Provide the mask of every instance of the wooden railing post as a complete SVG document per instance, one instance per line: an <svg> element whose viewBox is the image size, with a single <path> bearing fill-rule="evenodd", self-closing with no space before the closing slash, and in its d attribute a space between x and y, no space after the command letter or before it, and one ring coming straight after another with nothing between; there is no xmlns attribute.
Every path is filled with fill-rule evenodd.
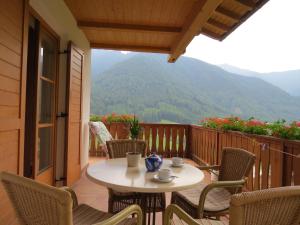
<svg viewBox="0 0 300 225"><path fill-rule="evenodd" d="M191 159L192 159L193 150L192 147L192 126L190 125L189 124L186 128L185 133L186 131L186 142L185 157Z"/></svg>

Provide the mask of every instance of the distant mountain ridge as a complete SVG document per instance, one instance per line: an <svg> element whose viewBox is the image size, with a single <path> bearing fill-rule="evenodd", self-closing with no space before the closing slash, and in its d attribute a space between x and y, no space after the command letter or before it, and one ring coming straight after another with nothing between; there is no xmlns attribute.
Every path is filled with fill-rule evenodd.
<svg viewBox="0 0 300 225"><path fill-rule="evenodd" d="M291 95L296 96L300 96L300 69L298 70L294 70L278 72L264 73L260 73L248 70L238 68L230 65L224 64L219 66L229 72L235 73L241 75L252 77L256 77L264 80L278 87L287 92Z"/></svg>
<svg viewBox="0 0 300 225"><path fill-rule="evenodd" d="M135 113L146 122L159 122L163 120L167 120L182 123L196 123L199 119L210 116L222 116L235 115L247 118L253 116L265 120L273 120L284 118L291 120L300 119L300 103L299 98L295 98L278 88L258 78L241 76L228 72L218 67L193 58L182 57L174 64L167 63L166 56L157 54L144 54L124 55L120 53L118 54L105 54L105 60L110 62L111 66L104 69L97 75L93 76L92 81L92 90L91 113L98 114L104 114L113 112L122 113ZM98 67L105 61L98 58ZM114 58L109 59L110 56Z"/></svg>

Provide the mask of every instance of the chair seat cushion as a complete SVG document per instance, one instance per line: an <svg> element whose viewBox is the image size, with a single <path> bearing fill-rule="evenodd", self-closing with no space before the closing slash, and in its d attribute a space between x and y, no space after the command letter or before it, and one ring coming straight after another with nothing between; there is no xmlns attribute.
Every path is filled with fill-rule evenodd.
<svg viewBox="0 0 300 225"><path fill-rule="evenodd" d="M228 222L225 222L216 220L200 219L196 219L195 221L200 225L228 225ZM174 216L174 218L172 220L171 225L189 225L183 221L176 216Z"/></svg>
<svg viewBox="0 0 300 225"><path fill-rule="evenodd" d="M225 210L229 208L231 193L227 190L224 188L215 188L210 191L207 194L204 206L204 211L215 212ZM176 196L177 195L183 199L194 208L198 208L199 202L200 197L201 193L206 186L206 184L205 183L200 185L193 189L183 190L185 191L176 192Z"/></svg>
<svg viewBox="0 0 300 225"><path fill-rule="evenodd" d="M133 192L120 192L113 190L112 189L112 194L116 196L134 196L137 195Z"/></svg>
<svg viewBox="0 0 300 225"><path fill-rule="evenodd" d="M81 204L73 210L73 224L76 225L91 225L100 222L109 218L114 215L107 213L106 213L96 209L84 204ZM118 224L126 225L129 225L136 224L136 220L134 219L129 219L131 218L124 220L124 222Z"/></svg>
<svg viewBox="0 0 300 225"><path fill-rule="evenodd" d="M200 225L228 225L228 223L226 222L215 220L199 219L197 220L196 220L199 224Z"/></svg>

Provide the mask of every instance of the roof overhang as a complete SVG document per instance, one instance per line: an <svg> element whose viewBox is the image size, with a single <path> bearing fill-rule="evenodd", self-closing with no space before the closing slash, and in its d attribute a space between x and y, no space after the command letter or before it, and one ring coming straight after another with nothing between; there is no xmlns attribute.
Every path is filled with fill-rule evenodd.
<svg viewBox="0 0 300 225"><path fill-rule="evenodd" d="M202 34L214 39L222 41L224 39L261 7L269 0L125 0L90 0L86 1L80 0L64 0L77 21L78 26L82 29L90 43L92 48L131 51L152 52L170 54L168 62L175 62L180 55L184 53L186 48L196 35Z"/></svg>

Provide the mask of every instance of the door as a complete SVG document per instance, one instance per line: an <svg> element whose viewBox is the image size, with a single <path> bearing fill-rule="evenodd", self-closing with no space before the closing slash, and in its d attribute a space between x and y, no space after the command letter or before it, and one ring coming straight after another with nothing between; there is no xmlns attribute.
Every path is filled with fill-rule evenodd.
<svg viewBox="0 0 300 225"><path fill-rule="evenodd" d="M58 45L58 40L49 32L41 26L39 34L37 77L37 87L36 120L35 150L34 174L34 178L48 184L54 184L54 161L55 157L56 137L55 133L56 131L56 109L57 75Z"/></svg>
<svg viewBox="0 0 300 225"><path fill-rule="evenodd" d="M68 117L67 116L66 133L67 138L66 143L66 183L68 186L72 185L75 181L79 179L81 174L81 165L80 161L81 157L81 146L82 142L81 138L82 122L82 86L83 64L84 56L83 51L79 49L70 42L68 46L68 60L67 83L67 92L66 105Z"/></svg>

